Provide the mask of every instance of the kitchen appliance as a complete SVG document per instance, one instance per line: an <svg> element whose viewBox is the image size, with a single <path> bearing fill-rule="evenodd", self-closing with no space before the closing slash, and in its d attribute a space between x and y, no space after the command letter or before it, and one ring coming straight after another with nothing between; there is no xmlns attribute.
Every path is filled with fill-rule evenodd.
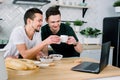
<svg viewBox="0 0 120 80"><path fill-rule="evenodd" d="M8 79L8 75L6 69L5 63L3 55L5 52L5 50L4 49L0 49L0 80L7 80Z"/></svg>
<svg viewBox="0 0 120 80"><path fill-rule="evenodd" d="M46 4L51 2L48 0L14 0L13 3L13 4L17 4L28 5L41 5L41 6Z"/></svg>
<svg viewBox="0 0 120 80"><path fill-rule="evenodd" d="M103 20L103 37L101 38L103 38L102 42L105 43L103 42L111 41L111 46L113 46L114 47L113 52L113 64L112 62L113 66L115 66L120 67L120 17L105 17Z"/></svg>

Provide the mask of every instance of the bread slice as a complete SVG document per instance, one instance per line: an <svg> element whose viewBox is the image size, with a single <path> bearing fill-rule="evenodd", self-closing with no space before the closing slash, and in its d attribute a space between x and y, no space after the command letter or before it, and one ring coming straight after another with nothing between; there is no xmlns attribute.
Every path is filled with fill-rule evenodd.
<svg viewBox="0 0 120 80"><path fill-rule="evenodd" d="M26 59L16 59L10 58L6 58L5 60L5 64L7 68L9 68L17 70L30 70L38 68L37 67L32 60Z"/></svg>

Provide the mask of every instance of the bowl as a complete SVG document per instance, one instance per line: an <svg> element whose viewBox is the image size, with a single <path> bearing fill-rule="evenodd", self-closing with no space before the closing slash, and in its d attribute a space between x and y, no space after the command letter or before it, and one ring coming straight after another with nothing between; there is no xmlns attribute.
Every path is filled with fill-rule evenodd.
<svg viewBox="0 0 120 80"><path fill-rule="evenodd" d="M53 61L53 58L49 56L42 56L44 57L40 57L40 61L43 63L49 63Z"/></svg>
<svg viewBox="0 0 120 80"><path fill-rule="evenodd" d="M52 54L48 56L53 57L53 60L61 60L63 57L63 55L59 54Z"/></svg>

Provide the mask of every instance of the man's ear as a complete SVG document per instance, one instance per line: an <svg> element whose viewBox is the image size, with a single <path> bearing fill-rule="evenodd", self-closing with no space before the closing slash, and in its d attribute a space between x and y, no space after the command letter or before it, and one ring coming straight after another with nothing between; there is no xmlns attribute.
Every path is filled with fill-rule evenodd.
<svg viewBox="0 0 120 80"><path fill-rule="evenodd" d="M27 20L28 25L29 24L30 24L32 20L29 18Z"/></svg>

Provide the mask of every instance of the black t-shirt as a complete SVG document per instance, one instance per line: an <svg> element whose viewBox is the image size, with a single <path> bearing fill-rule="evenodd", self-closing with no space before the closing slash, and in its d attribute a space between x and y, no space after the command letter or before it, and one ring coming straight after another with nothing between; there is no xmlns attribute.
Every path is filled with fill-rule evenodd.
<svg viewBox="0 0 120 80"><path fill-rule="evenodd" d="M80 53L76 52L73 45L69 45L65 43L61 43L59 44L52 44L50 45L54 51L54 54L62 54L64 58L65 57L79 57L80 55ZM71 27L62 23L61 22L60 29L57 34L54 34L60 36L60 35L64 35L73 36L76 40L77 42L78 40L78 38L77 38L75 33ZM43 40L50 36L51 35L53 35L47 23L46 25L41 28L41 32L42 40Z"/></svg>

